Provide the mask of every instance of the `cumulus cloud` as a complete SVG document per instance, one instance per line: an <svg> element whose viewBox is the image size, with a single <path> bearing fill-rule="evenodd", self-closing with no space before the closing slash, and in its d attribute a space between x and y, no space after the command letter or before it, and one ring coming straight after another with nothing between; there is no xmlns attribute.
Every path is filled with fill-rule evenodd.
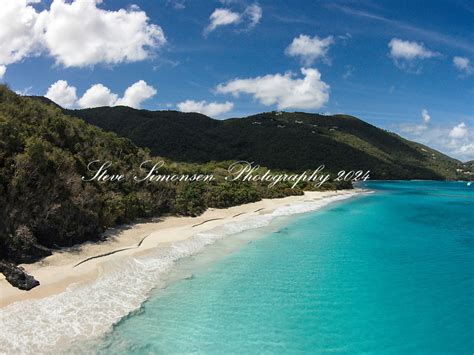
<svg viewBox="0 0 474 355"><path fill-rule="evenodd" d="M451 129L449 133L449 137L456 139L459 139L466 138L468 133L467 127L464 122L461 123L455 126Z"/></svg>
<svg viewBox="0 0 474 355"><path fill-rule="evenodd" d="M401 40L402 39L393 38L388 45L390 49L390 55L394 58L399 58L409 60L417 59L418 58L422 59L426 58L430 58L437 55L436 53L429 50L421 43L414 42Z"/></svg>
<svg viewBox="0 0 474 355"><path fill-rule="evenodd" d="M474 156L474 143L464 143L466 144L461 144L456 150L456 154L460 156L464 161L473 160ZM467 157L465 158L462 157Z"/></svg>
<svg viewBox="0 0 474 355"><path fill-rule="evenodd" d="M399 125L399 128L401 132L408 133L414 136L418 136L422 134L429 128L429 124L431 120L431 116L429 114L427 109L422 109L421 114L422 123L420 124L416 123L418 124L408 123Z"/></svg>
<svg viewBox="0 0 474 355"><path fill-rule="evenodd" d="M438 56L439 54L428 49L421 43L411 41L407 41L396 38L393 38L388 45L390 49L390 56L393 60L396 66L402 69L409 70L413 70L415 67L417 62L421 60ZM420 69L419 68L414 71L419 73Z"/></svg>
<svg viewBox="0 0 474 355"><path fill-rule="evenodd" d="M76 91L76 87L72 86L69 86L68 82L64 80L59 80L51 85L48 90L45 96L59 105L66 108L71 108L76 104L77 96Z"/></svg>
<svg viewBox="0 0 474 355"><path fill-rule="evenodd" d="M292 72L288 72L284 74L272 74L246 79L235 79L223 84L219 84L216 89L217 92L237 96L241 93L250 94L257 100L266 106L277 105L278 109L286 109L290 108L299 109L317 109L323 106L329 99L329 85L322 81L320 72L316 69L310 68L302 68L301 71L303 78L296 78Z"/></svg>
<svg viewBox="0 0 474 355"><path fill-rule="evenodd" d="M412 139L441 151L449 155L464 161L473 160L474 158L474 130L466 125L464 121L452 127L446 126L429 126L424 124L416 125L400 125L397 129L406 134L407 138Z"/></svg>
<svg viewBox="0 0 474 355"><path fill-rule="evenodd" d="M2 65L0 65L0 79L2 79L6 72L6 66Z"/></svg>
<svg viewBox="0 0 474 355"><path fill-rule="evenodd" d="M35 9L31 6L29 6L27 1L23 0L0 0L0 54L0 65L4 66L21 60L25 57L34 53L38 48L38 40L34 30L38 15Z"/></svg>
<svg viewBox="0 0 474 355"><path fill-rule="evenodd" d="M460 71L464 74L466 75L470 75L474 73L474 69L470 62L469 58L456 56L453 59L453 65Z"/></svg>
<svg viewBox="0 0 474 355"><path fill-rule="evenodd" d="M149 49L159 47L165 43L165 35L159 26L148 23L148 18L143 11L139 11L137 7L132 7L128 10L109 11L98 8L97 4L102 0L77 0L70 3L66 3L60 0L54 0L49 11L44 11L39 14L37 26L41 30L44 43L53 57L60 63L67 67L74 66L86 66L101 63L109 63L113 64L122 62L143 60L149 56Z"/></svg>
<svg viewBox="0 0 474 355"><path fill-rule="evenodd" d="M55 58L56 62L67 67L81 67L94 65L100 63L114 64L122 62L130 62L142 60L150 57L155 49L163 45L166 41L163 31L158 25L150 24L147 15L136 6L131 6L128 10L120 9L116 11L110 11L99 8L100 0L76 0L68 3L63 0L53 0L49 8L39 12L25 0L0 0L0 44L0 65L7 65L21 60L26 57L37 54L45 53Z"/></svg>
<svg viewBox="0 0 474 355"><path fill-rule="evenodd" d="M182 102L177 105L178 110L184 112L196 112L204 114L208 116L213 117L219 116L233 109L234 105L232 102L227 101L223 103L214 102L208 103L205 101L201 101L187 100Z"/></svg>
<svg viewBox="0 0 474 355"><path fill-rule="evenodd" d="M224 26L238 23L241 19L240 14L227 9L222 8L214 9L214 12L209 16L210 21L209 25L205 29L204 33L207 34L211 32L220 26Z"/></svg>
<svg viewBox="0 0 474 355"><path fill-rule="evenodd" d="M117 100L116 105L131 106L129 107L140 108L142 103L142 102L154 96L157 92L155 88L147 84L144 80L140 80L127 88L123 97Z"/></svg>
<svg viewBox="0 0 474 355"><path fill-rule="evenodd" d="M110 89L101 84L95 84L88 89L79 100L78 103L79 107L84 108L98 107L105 106L114 106L119 96L113 93L112 93Z"/></svg>
<svg viewBox="0 0 474 355"><path fill-rule="evenodd" d="M319 58L327 59L327 53L330 47L334 42L333 36L329 36L325 38L320 38L317 36L311 37L306 35L300 34L300 36L293 39L292 43L286 48L285 52L288 56L299 57L304 65L308 66L314 63L315 60Z"/></svg>
<svg viewBox="0 0 474 355"><path fill-rule="evenodd" d="M246 23L246 28L250 29L256 26L260 21L262 17L263 12L261 7L257 4L253 4L246 7L243 12L239 12L231 10L227 8L218 8L213 11L209 18L210 22L208 26L204 30L204 35L207 35L218 27L222 26L235 25L243 22Z"/></svg>
<svg viewBox="0 0 474 355"><path fill-rule="evenodd" d="M431 117L428 112L427 109L423 109L421 113L422 118L424 123L427 124L430 122L431 118Z"/></svg>
<svg viewBox="0 0 474 355"><path fill-rule="evenodd" d="M440 137L441 142L446 142L447 147L451 150L452 154L465 161L470 160L474 160L474 130L470 128L463 122L455 126L450 129L448 134L449 140L443 137Z"/></svg>
<svg viewBox="0 0 474 355"><path fill-rule="evenodd" d="M70 108L76 107L85 108L90 108L104 106L115 106L120 105L129 106L135 108L140 108L142 103L146 100L154 96L157 92L155 88L147 84L145 81L141 80L133 84L125 90L124 96L121 98L104 85L99 83L91 86L82 96L79 100L77 99L76 88L68 85L67 81L59 80L49 88L45 96L63 107Z"/></svg>

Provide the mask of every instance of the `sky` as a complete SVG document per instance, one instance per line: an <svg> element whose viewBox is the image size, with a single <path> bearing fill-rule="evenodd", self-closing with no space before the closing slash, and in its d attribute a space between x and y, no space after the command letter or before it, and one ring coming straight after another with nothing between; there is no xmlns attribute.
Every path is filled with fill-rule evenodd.
<svg viewBox="0 0 474 355"><path fill-rule="evenodd" d="M218 119L247 116L258 112L278 110L354 115L372 124L425 144L464 161L474 160L474 2L466 0L403 1L347 0L322 1L240 0L155 0L151 1L131 0L0 0L0 79L21 95L44 95L64 107L75 108L122 105L153 110L174 110L200 112Z"/></svg>

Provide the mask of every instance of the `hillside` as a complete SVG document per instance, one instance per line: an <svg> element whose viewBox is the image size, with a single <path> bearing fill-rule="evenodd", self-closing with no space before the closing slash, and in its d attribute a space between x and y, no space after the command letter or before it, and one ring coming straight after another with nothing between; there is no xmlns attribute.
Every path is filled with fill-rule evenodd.
<svg viewBox="0 0 474 355"><path fill-rule="evenodd" d="M372 170L371 177L375 179L456 179L456 170L460 162L428 147L407 140L397 135L378 128L352 116L344 115L336 115L330 116L304 113L268 112L248 117L225 120L215 120L198 113L184 113L173 111L157 111L137 110L127 107L103 107L90 109L66 111L70 115L75 116L104 129L129 138L139 146L150 148L152 153L181 161L200 162L240 159L257 162L268 167L298 171L314 168L324 163L331 171L358 169Z"/></svg>
<svg viewBox="0 0 474 355"><path fill-rule="evenodd" d="M472 161L468 161L464 163L463 162L463 166L467 169L471 169L470 170L472 173L474 170L474 160Z"/></svg>
<svg viewBox="0 0 474 355"><path fill-rule="evenodd" d="M461 167L458 170L458 172L462 173L464 175L464 179L468 180L472 180L472 179L474 175L474 161L468 161L464 163L463 163Z"/></svg>
<svg viewBox="0 0 474 355"><path fill-rule="evenodd" d="M4 86L0 86L0 259L17 263L33 261L50 254L51 250L91 240L97 240L107 227L132 221L139 217L150 217L169 213L181 215L197 215L209 207L227 207L261 199L302 193L300 189L289 189L288 185L282 184L273 189L268 189L265 183L228 183L219 178L228 166L226 162L202 165L167 162L166 170L160 173L175 174L213 173L217 179L209 183L198 182L192 183L168 182L136 183L131 179L115 183L81 182L81 176L88 175L87 164L94 160L111 161L115 164L108 171L113 174L124 173L137 169L141 162L150 159L162 159L151 157L148 150L139 148L128 139L119 137L114 133L107 132L76 118L68 117L55 105L17 95Z"/></svg>

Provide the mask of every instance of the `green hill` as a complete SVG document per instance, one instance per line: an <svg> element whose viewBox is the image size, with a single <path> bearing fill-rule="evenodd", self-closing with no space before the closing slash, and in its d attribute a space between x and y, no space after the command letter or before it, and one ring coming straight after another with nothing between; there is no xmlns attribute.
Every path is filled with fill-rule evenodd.
<svg viewBox="0 0 474 355"><path fill-rule="evenodd" d="M469 169L474 170L474 160L470 161L468 161L462 164L467 168L471 168Z"/></svg>
<svg viewBox="0 0 474 355"><path fill-rule="evenodd" d="M297 171L314 168L324 163L330 171L359 169L370 170L372 179L456 179L456 170L460 162L426 146L409 141L395 134L378 128L352 116L344 115L336 115L330 116L297 112L293 113L281 112L267 112L248 117L225 120L215 120L199 113L184 113L173 111L156 111L138 110L127 107L102 107L98 108L67 111L68 114L81 118L92 124L130 139L139 146L151 148L151 153L180 161L201 162L242 159L255 162L269 167Z"/></svg>
<svg viewBox="0 0 474 355"><path fill-rule="evenodd" d="M142 162L152 158L147 149L138 148L131 141L64 114L62 110L46 101L22 97L17 95L4 86L0 86L0 259L16 262L29 262L50 254L52 249L69 246L89 240L97 240L107 227L132 221L137 218L155 216L167 213L186 215L198 215L208 207L225 207L259 200L264 197L270 198L302 193L300 189L289 189L288 185L282 184L273 189L268 189L265 183L226 183L222 177L229 163L216 163L203 165L168 162L161 174L215 174L216 180L210 183L198 182L193 183L167 182L137 183L130 179L115 183L83 182L80 177L89 176L86 165L93 160L110 161L115 164L108 171L115 174L136 170Z"/></svg>
<svg viewBox="0 0 474 355"><path fill-rule="evenodd" d="M472 161L468 161L464 163L463 163L461 167L459 167L458 172L462 172L464 176L464 179L471 180L473 180L472 179L474 175L474 160Z"/></svg>

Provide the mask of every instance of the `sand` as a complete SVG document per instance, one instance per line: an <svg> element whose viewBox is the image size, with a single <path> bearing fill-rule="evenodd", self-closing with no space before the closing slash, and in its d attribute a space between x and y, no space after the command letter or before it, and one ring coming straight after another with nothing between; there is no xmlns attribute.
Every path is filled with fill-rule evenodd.
<svg viewBox="0 0 474 355"><path fill-rule="evenodd" d="M0 308L12 303L35 298L42 298L62 292L72 284L92 282L103 272L109 272L103 266L104 262L114 259L119 260L125 256L142 255L158 247L189 238L198 233L209 230L232 221L244 220L250 216L271 213L277 208L287 205L332 197L336 195L352 194L358 190L343 190L341 191L307 192L301 196L293 196L277 199L266 199L253 203L246 204L225 209L209 209L199 217L178 217L174 216L159 218L144 222L108 230L106 234L107 238L104 242L85 243L78 247L54 252L51 256L32 264L22 264L26 271L40 281L40 285L29 291L23 291L13 287L6 281L4 276L0 273Z"/></svg>

